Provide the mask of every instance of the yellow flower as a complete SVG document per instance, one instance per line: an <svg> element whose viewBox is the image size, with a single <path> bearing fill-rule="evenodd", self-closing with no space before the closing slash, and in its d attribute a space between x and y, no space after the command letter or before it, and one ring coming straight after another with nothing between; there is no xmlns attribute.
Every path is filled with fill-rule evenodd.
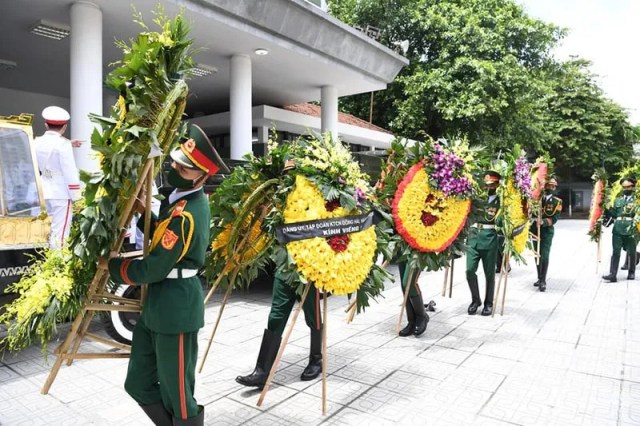
<svg viewBox="0 0 640 426"><path fill-rule="evenodd" d="M444 250L454 241L465 224L470 208L470 198L459 200L453 197L446 197L443 192L432 188L429 183L429 178L422 164L418 163L409 170L398 187L392 205L392 214L396 230L412 248L425 252L440 252Z"/></svg>
<svg viewBox="0 0 640 426"><path fill-rule="evenodd" d="M376 239L375 228L372 226L362 231L348 234L349 243L346 249L341 252L335 252L324 237L319 237L291 242L286 245L288 251L296 266L298 271L303 278L314 283L317 288L323 291L338 295L351 293L357 291L368 275L373 264L376 247ZM326 202L318 188L305 177L297 175L294 190L288 195L284 215L285 223L294 223L304 221L346 216L350 213L341 207L329 212L325 206Z"/></svg>
<svg viewBox="0 0 640 426"><path fill-rule="evenodd" d="M231 268L241 263L246 263L262 252L267 242L267 238L261 229L261 221L257 221L252 225L250 229L247 229L252 220L252 215L248 215L238 238L238 242L242 241L246 236L247 240L241 254L236 253L231 257L230 252L229 241L232 231L232 223L227 224L222 232L216 238L212 244L212 249L216 257L220 256L228 261L227 268ZM249 235L245 236L248 231Z"/></svg>
<svg viewBox="0 0 640 426"><path fill-rule="evenodd" d="M507 231L511 232L516 228L523 226L523 231L512 239L513 246L517 253L522 253L524 252L529 235L529 226L527 213L523 207L523 200L520 193L514 185L513 180L511 178L507 181L504 199L504 207L509 218L509 222L513 225L513 229Z"/></svg>

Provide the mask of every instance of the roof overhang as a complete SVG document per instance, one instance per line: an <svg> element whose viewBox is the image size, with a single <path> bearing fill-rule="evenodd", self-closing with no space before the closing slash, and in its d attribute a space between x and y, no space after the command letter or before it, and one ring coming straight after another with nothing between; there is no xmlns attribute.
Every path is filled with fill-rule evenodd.
<svg viewBox="0 0 640 426"><path fill-rule="evenodd" d="M321 118L290 111L284 109L263 105L252 108L252 127L266 127L301 135L310 134L321 134ZM368 146L378 149L385 149L389 148L394 137L392 134L343 123L338 123L337 130L341 140L349 143ZM189 121L203 128L207 134L212 135L229 133L229 112L194 118Z"/></svg>
<svg viewBox="0 0 640 426"><path fill-rule="evenodd" d="M182 8L191 25L195 46L202 49L195 57L196 62L215 67L218 73L189 80L191 95L188 106L189 114L209 114L229 110L229 64L232 55L248 55L252 61L252 95L254 105L286 105L320 99L320 87L327 85L336 86L338 97L384 89L409 61L396 53L303 0L136 0L134 5L152 29L152 11L158 2L164 5L166 13L172 17ZM0 59L16 62L16 69L0 71L0 87L62 97L70 97L69 37L58 42L31 34L28 28L41 18L70 26L71 0L22 0L12 7L3 8L3 23L0 27ZM103 18L103 74L110 72L109 64L121 58L122 54L114 45L114 39L127 40L136 36L142 29L132 21L132 11L129 2L109 0L91 0L101 10ZM254 51L259 48L268 49L269 55L257 56Z"/></svg>

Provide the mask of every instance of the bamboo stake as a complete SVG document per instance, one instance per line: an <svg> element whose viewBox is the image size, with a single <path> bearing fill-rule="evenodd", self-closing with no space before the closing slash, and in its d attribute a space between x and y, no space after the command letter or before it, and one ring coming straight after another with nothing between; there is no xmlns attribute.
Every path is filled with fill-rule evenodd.
<svg viewBox="0 0 640 426"><path fill-rule="evenodd" d="M153 176L154 171L151 167L147 175L144 219L143 242L143 257L148 256L150 250L151 238L150 232L152 207ZM146 298L148 289L147 285L142 285L141 290L140 306L142 307ZM149 161L154 161L150 159Z"/></svg>
<svg viewBox="0 0 640 426"><path fill-rule="evenodd" d="M326 382L327 360L327 330L328 308L328 298L326 293L323 299L323 306L324 314L322 318L323 319L322 342L322 415L325 416L326 414L327 385Z"/></svg>
<svg viewBox="0 0 640 426"><path fill-rule="evenodd" d="M508 280L508 273L505 274L502 300L501 307L501 311L500 315L503 316L504 312L504 308L506 297L507 286ZM506 267L506 263L507 265L509 261L509 254L507 254L506 257L505 265L502 267ZM495 311L495 306L494 308L494 313Z"/></svg>
<svg viewBox="0 0 640 426"><path fill-rule="evenodd" d="M445 268L445 272L442 290L442 297L445 297L446 295L447 284L448 280L449 272L449 266L447 263L447 265Z"/></svg>
<svg viewBox="0 0 640 426"><path fill-rule="evenodd" d="M305 301L312 283L308 282L301 297L301 299L295 312L290 326L281 344L276 357L264 386L256 406L261 406L267 393L278 367L285 348L287 344L303 305Z"/></svg>
<svg viewBox="0 0 640 426"><path fill-rule="evenodd" d="M540 263L540 257L541 235L541 230L542 210L542 206L541 201L538 206L538 211L537 232L537 237L536 264L539 265Z"/></svg>
<svg viewBox="0 0 640 426"><path fill-rule="evenodd" d="M233 285L229 285L229 286L225 294L222 302L220 308L215 324L212 331L205 351L199 368L198 373L202 372L206 359L211 346L219 324L227 301L232 289L233 289Z"/></svg>
<svg viewBox="0 0 640 426"><path fill-rule="evenodd" d="M450 273L449 290L449 298L452 298L452 288L453 284L454 268L454 258L452 258L451 261L451 265L450 269L451 269Z"/></svg>
<svg viewBox="0 0 640 426"><path fill-rule="evenodd" d="M401 307L400 313L397 324L396 330L396 334L399 334L402 320L404 312L406 306L411 285L412 285L413 279L414 269L416 268L412 268L409 272L409 280L407 280L407 283L406 288L404 292L403 303Z"/></svg>
<svg viewBox="0 0 640 426"><path fill-rule="evenodd" d="M47 394L61 367L64 359L73 360L69 357L78 357L77 351L89 325L89 322L84 323L86 313L89 312L89 317L93 317L93 311L87 311L84 307L92 302L94 297L104 289L108 278L108 271L104 270L98 269L87 291L83 307L76 317L67 336L62 344L60 345L56 360L41 390L41 394ZM125 232L125 225L130 222L133 215L133 207L136 200L146 179L140 179L136 184L135 188L132 195L128 200L118 221L118 228L120 231L118 238L111 247L113 251L119 251L124 240ZM150 169L153 170L154 160L148 159L144 166L141 176L147 176ZM68 355L67 350L72 346L72 351ZM82 329L82 333L78 334Z"/></svg>
<svg viewBox="0 0 640 426"><path fill-rule="evenodd" d="M218 286L220 282L224 275L224 271L223 269L223 273L220 274L214 283L214 284L208 293L204 300L204 304L206 305L214 293Z"/></svg>
<svg viewBox="0 0 640 426"><path fill-rule="evenodd" d="M357 311L357 293L353 300L349 304L346 310L345 309L345 313L347 313L347 323L349 324L352 322L355 315Z"/></svg>
<svg viewBox="0 0 640 426"><path fill-rule="evenodd" d="M599 270L599 265L601 262L601 246L602 230L600 230L600 232L597 244L597 255L596 270L596 274L598 274Z"/></svg>
<svg viewBox="0 0 640 426"><path fill-rule="evenodd" d="M61 346L56 360L41 390L41 394L47 394L52 384L55 379L65 357L67 349L68 349L74 339L84 317L85 311L83 308L75 318L70 331ZM108 274L106 270L98 270L96 273L88 291L85 304L87 304L103 276Z"/></svg>
<svg viewBox="0 0 640 426"><path fill-rule="evenodd" d="M505 261L506 255L503 255L501 263L501 270L497 285L497 289L496 287L494 294L493 306L494 308L492 314L492 318L495 317L496 308L498 304L499 297L499 293L501 288L501 285L503 278L506 274Z"/></svg>

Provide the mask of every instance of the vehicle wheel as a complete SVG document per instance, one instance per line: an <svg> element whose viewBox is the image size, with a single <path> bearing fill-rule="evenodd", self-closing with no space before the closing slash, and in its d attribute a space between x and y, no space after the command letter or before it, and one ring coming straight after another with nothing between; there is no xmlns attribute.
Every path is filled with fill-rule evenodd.
<svg viewBox="0 0 640 426"><path fill-rule="evenodd" d="M107 311L103 319L105 330L109 336L118 342L126 344L131 344L133 330L140 316L140 312L111 311ZM124 284L120 284L113 290L114 295L130 299L139 300L141 295L141 288L138 286L131 286ZM114 304L118 304L116 301Z"/></svg>

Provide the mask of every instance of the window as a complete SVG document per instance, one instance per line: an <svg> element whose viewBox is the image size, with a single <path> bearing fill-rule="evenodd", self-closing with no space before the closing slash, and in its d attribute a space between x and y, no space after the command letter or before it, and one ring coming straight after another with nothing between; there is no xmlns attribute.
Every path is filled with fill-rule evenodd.
<svg viewBox="0 0 640 426"><path fill-rule="evenodd" d="M40 214L40 202L37 189L36 178L29 137L23 130L9 127L0 127L0 216L36 216Z"/></svg>

